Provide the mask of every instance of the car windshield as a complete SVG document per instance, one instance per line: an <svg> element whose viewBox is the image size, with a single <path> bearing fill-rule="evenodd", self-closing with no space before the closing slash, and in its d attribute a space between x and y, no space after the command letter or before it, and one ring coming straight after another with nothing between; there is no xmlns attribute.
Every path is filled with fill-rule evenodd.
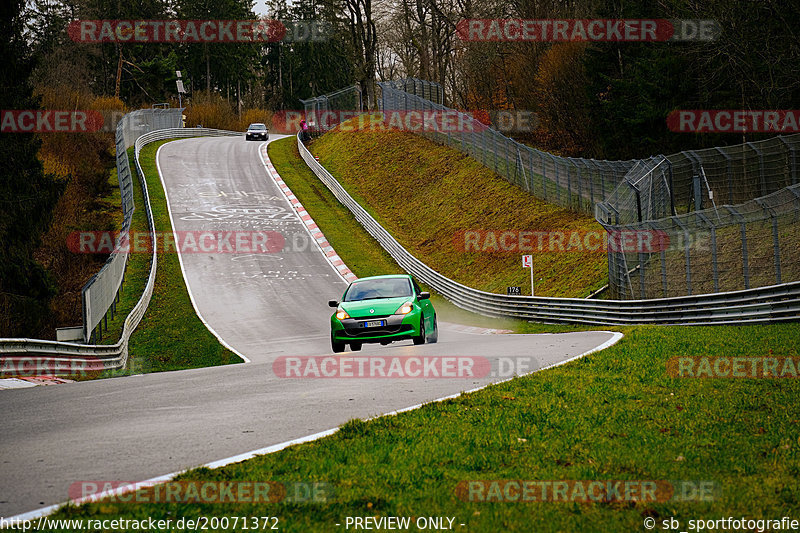
<svg viewBox="0 0 800 533"><path fill-rule="evenodd" d="M408 297L412 295L411 284L407 278L384 278L377 279L357 281L352 284L345 295L344 301L358 301L372 299L404 297Z"/></svg>
<svg viewBox="0 0 800 533"><path fill-rule="evenodd" d="M251 130L265 130L266 128L265 124L255 123L257 124L251 124L248 129Z"/></svg>

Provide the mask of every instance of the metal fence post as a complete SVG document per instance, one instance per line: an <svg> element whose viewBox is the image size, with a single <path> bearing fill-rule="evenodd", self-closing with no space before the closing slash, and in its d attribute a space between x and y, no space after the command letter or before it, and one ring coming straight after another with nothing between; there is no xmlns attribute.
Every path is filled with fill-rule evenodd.
<svg viewBox="0 0 800 533"><path fill-rule="evenodd" d="M529 165L528 188L530 193L534 195L534 172L533 155L534 151L531 148L527 147L526 148L528 155Z"/></svg>
<svg viewBox="0 0 800 533"><path fill-rule="evenodd" d="M714 224L702 213L697 213L698 218L702 220L708 227L711 235L712 261L712 272L714 288L715 293L719 292L719 281L718 262L717 251L716 228Z"/></svg>
<svg viewBox="0 0 800 533"><path fill-rule="evenodd" d="M603 199L604 200L606 199L607 195L605 180L605 173L601 170L599 166L596 166L597 169L600 175L601 181L601 187Z"/></svg>
<svg viewBox="0 0 800 533"><path fill-rule="evenodd" d="M787 150L787 163L791 177L791 185L795 185L798 181L797 174L796 149L795 145L789 143L784 137L779 135L777 138L783 143Z"/></svg>
<svg viewBox="0 0 800 533"><path fill-rule="evenodd" d="M734 203L733 197L734 193L733 188L733 176L732 159L723 149L719 147L713 148L726 159L727 174L728 194L727 203L732 204Z"/></svg>
<svg viewBox="0 0 800 533"><path fill-rule="evenodd" d="M543 189L542 194L542 199L547 202L546 169L544 156L544 152L539 151L540 159L541 163L542 185Z"/></svg>
<svg viewBox="0 0 800 533"><path fill-rule="evenodd" d="M688 296L692 294L692 281L691 270L690 247L690 236L688 228L685 224L681 222L679 217L671 217L675 224L683 230L684 246L687 292Z"/></svg>
<svg viewBox="0 0 800 533"><path fill-rule="evenodd" d="M666 297L668 296L668 286L666 264L666 247L662 241L660 247L659 253L661 272L662 286L663 296ZM651 231L661 231L654 222L650 224Z"/></svg>
<svg viewBox="0 0 800 533"><path fill-rule="evenodd" d="M556 186L556 203L561 203L561 193L560 189L561 189L559 181L559 177L558 162L556 158L553 154L549 154L553 162L555 174L554 175L554 182Z"/></svg>
<svg viewBox="0 0 800 533"><path fill-rule="evenodd" d="M749 289L750 287L749 261L748 256L748 251L746 231L746 223L744 217L732 206L727 206L726 204L725 208L735 217L740 221L742 249L742 256L743 274L745 289Z"/></svg>
<svg viewBox="0 0 800 533"><path fill-rule="evenodd" d="M567 191L567 197L566 206L571 208L572 202L572 196L571 179L570 164L565 164L566 169ZM565 160L569 163L571 161L569 158Z"/></svg>
<svg viewBox="0 0 800 533"><path fill-rule="evenodd" d="M576 161L571 158L569 158L577 172L577 179L578 189L577 196L578 210L581 210L582 206L583 195L582 188L582 172L581 168Z"/></svg>
<svg viewBox="0 0 800 533"><path fill-rule="evenodd" d="M781 264L780 249L777 214L774 209L766 204L763 199L757 199L756 202L766 211L770 214L773 240L773 250L776 284L781 284Z"/></svg>
<svg viewBox="0 0 800 533"><path fill-rule="evenodd" d="M768 187L767 189L766 179L764 171L764 163L763 152L756 147L752 142L747 142L746 145L754 151L757 155L759 159L759 179L761 186L761 195L764 196L767 194Z"/></svg>

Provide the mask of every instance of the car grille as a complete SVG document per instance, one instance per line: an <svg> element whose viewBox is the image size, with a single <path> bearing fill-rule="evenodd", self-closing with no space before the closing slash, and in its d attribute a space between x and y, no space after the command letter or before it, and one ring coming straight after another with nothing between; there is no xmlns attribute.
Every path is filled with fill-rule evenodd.
<svg viewBox="0 0 800 533"><path fill-rule="evenodd" d="M389 315L383 315L381 316L370 316L354 318L348 324L344 324L344 331L351 337L376 337L382 335L391 335L396 333L400 333L414 329L411 324L394 324L388 323L384 326L376 328L366 328L361 326L362 323L371 320L385 320L390 323Z"/></svg>
<svg viewBox="0 0 800 533"><path fill-rule="evenodd" d="M406 331L410 331L414 328L409 324L401 324L397 325L388 325L380 328L376 327L371 328L355 327L346 328L345 332L348 336L355 337L370 337L395 334Z"/></svg>

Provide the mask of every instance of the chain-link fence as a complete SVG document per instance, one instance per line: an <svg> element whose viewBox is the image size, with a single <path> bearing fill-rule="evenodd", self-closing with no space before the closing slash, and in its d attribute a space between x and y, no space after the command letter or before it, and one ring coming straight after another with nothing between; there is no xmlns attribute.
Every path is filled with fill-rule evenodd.
<svg viewBox="0 0 800 533"><path fill-rule="evenodd" d="M608 256L610 297L621 299L643 299L722 292L766 286L800 280L800 185L794 185L765 196L734 206L727 205L709 208L671 217L623 226L607 226L610 234L619 236L614 246L609 246Z"/></svg>
<svg viewBox="0 0 800 533"><path fill-rule="evenodd" d="M402 80L389 81L385 82L380 82L379 85L382 88L386 87L412 94L437 104L444 105L444 89L440 84L416 78L407 78Z"/></svg>
<svg viewBox="0 0 800 533"><path fill-rule="evenodd" d="M134 208L132 175L127 151L141 135L158 129L177 128L182 126L182 108L176 109L143 109L126 114L117 125L116 134L116 156L117 174L122 201L123 219L121 232L125 234L129 230ZM101 337L104 321L106 324L109 314L113 317L119 297L119 291L122 284L128 257L127 251L115 248L100 271L90 279L82 289L83 327L83 342L90 342L94 336Z"/></svg>
<svg viewBox="0 0 800 533"><path fill-rule="evenodd" d="M635 299L736 290L800 280L800 267L798 249L800 202L798 198L800 183L796 153L800 143L800 134L731 146L684 152L664 157L659 156L635 166L609 198L596 206L596 218L613 234L620 232L633 236L623 248L608 249L610 297ZM643 240L657 242L662 249L655 251Z"/></svg>
<svg viewBox="0 0 800 533"><path fill-rule="evenodd" d="M736 205L770 194L788 186L800 183L797 152L800 147L800 133L786 137L780 136L762 141L700 150L689 150L666 156L659 156L641 161L630 170L613 194L596 206L595 216L602 224L616 226L642 222L701 210L722 205Z"/></svg>
<svg viewBox="0 0 800 533"><path fill-rule="evenodd" d="M593 214L595 203L603 200L612 193L637 161L614 161L561 157L526 146L507 137L468 114L457 111L422 96L422 94L441 94L441 86L420 80L404 81L399 82L380 82L381 94L381 108L385 115L394 111L420 113L422 126L411 130L435 142L452 147L474 158L512 183L545 201L587 213ZM402 88L416 91L411 93ZM435 117L426 121L425 117Z"/></svg>
<svg viewBox="0 0 800 533"><path fill-rule="evenodd" d="M308 130L311 137L316 137L336 127L341 121L349 116L356 115L363 111L363 103L362 92L358 86L352 85L328 94L301 101L304 105L305 119L308 125Z"/></svg>

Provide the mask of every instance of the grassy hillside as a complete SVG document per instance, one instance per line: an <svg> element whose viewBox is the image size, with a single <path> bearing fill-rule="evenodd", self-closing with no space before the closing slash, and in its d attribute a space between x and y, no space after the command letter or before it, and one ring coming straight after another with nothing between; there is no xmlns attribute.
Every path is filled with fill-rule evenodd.
<svg viewBox="0 0 800 533"><path fill-rule="evenodd" d="M530 292L530 271L521 267L521 251L496 251L481 238L477 246L488 251L464 251L464 232L475 230L569 232L574 230L602 232L602 227L591 217L543 202L506 181L476 161L452 149L435 144L419 136L398 131L378 132L361 129L350 123L346 131L334 130L314 141L311 150L361 204L409 250L436 270L451 273L455 280L483 290L505 293L507 285L522 286L524 295ZM606 255L600 252L562 252L534 253L536 294L544 296L582 297L605 284L607 278Z"/></svg>

